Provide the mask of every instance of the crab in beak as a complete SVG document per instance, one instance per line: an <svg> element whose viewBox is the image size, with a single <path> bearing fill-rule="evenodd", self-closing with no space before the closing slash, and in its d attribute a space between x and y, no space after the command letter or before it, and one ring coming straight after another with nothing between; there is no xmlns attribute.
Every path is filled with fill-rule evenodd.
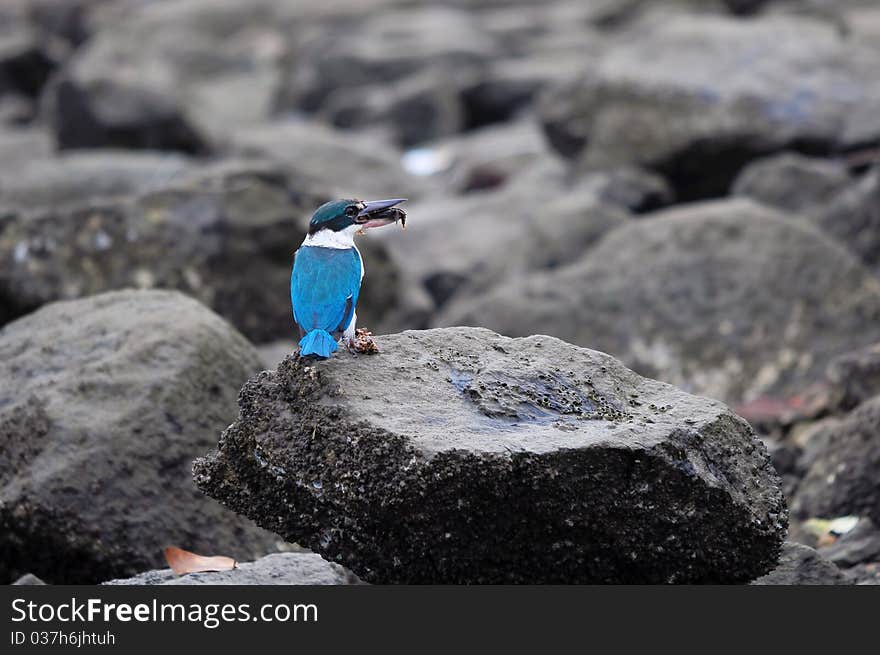
<svg viewBox="0 0 880 655"><path fill-rule="evenodd" d="M403 198L390 199L371 201L365 201L362 208L354 221L361 226L359 233L363 233L366 229L385 226L400 221L402 228L405 229L406 223L406 212L402 209L395 206L407 200Z"/></svg>

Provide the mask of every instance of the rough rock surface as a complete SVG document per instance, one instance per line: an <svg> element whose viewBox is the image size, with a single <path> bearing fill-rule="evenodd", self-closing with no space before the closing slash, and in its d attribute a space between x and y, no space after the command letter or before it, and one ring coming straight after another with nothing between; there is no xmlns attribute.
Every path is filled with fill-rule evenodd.
<svg viewBox="0 0 880 655"><path fill-rule="evenodd" d="M103 583L109 585L320 585L356 584L360 582L356 576L339 565L324 560L318 554L303 552L292 552L271 554L252 562L239 563L235 569L226 571L195 573L177 577L169 568L145 572L130 578L113 580Z"/></svg>
<svg viewBox="0 0 880 655"><path fill-rule="evenodd" d="M631 222L609 233L577 263L525 279L513 277L490 292L453 302L437 317L437 325L479 325L515 336L546 332L572 342L610 352L641 373L660 378L690 391L737 403L764 395L786 395L801 392L804 380L818 379L831 358L877 341L880 331L880 284L852 255L801 221L742 199L690 205L661 212L647 220Z"/></svg>
<svg viewBox="0 0 880 655"><path fill-rule="evenodd" d="M557 87L542 98L541 109L547 135L561 153L577 160L580 167L597 168L629 164L644 165L667 175L681 199L697 199L723 195L743 165L757 157L789 148L821 153L876 142L880 135L880 79L876 74L877 48L849 41L832 22L803 17L771 16L747 21L722 16L658 13L653 21L646 21L602 55L577 81Z"/></svg>
<svg viewBox="0 0 880 655"><path fill-rule="evenodd" d="M252 377L240 395L240 419L222 434L218 450L195 462L194 475L200 489L273 531L351 569L365 581L422 583L745 582L768 571L776 561L786 528L786 510L770 460L748 425L716 401L691 396L668 385L640 377L609 356L543 336L512 340L482 329L456 328L380 336L381 355L355 357L344 352L318 363L289 356L277 368Z"/></svg>
<svg viewBox="0 0 880 655"><path fill-rule="evenodd" d="M850 584L837 566L825 559L812 548L798 543L786 542L783 547L778 565L769 573L755 580L752 584L759 585L843 585Z"/></svg>
<svg viewBox="0 0 880 655"><path fill-rule="evenodd" d="M792 513L801 518L818 517L825 518L852 515L869 517L876 524L880 524L880 441L877 437L880 432L880 396L864 403L842 418L828 419L817 426L798 464L806 473L800 483L792 504Z"/></svg>
<svg viewBox="0 0 880 655"><path fill-rule="evenodd" d="M231 326L197 302L178 293L124 291L50 305L0 329L0 580L8 582L28 571L51 583L93 583L113 577L131 575L161 563L163 547L173 544L197 551L218 550L246 560L265 551L277 540L199 493L189 479L190 460L215 442L217 434L234 416L236 394L241 383L262 366L252 346Z"/></svg>

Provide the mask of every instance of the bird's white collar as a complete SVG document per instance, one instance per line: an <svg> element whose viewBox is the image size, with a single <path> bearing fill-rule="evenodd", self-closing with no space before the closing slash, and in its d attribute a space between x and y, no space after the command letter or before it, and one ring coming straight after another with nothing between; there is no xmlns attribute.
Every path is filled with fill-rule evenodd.
<svg viewBox="0 0 880 655"><path fill-rule="evenodd" d="M332 248L339 249L347 249L355 247L354 242L354 235L360 229L360 225L352 225L340 231L335 231L328 229L322 229L314 234L307 235L302 244L304 246L311 246Z"/></svg>

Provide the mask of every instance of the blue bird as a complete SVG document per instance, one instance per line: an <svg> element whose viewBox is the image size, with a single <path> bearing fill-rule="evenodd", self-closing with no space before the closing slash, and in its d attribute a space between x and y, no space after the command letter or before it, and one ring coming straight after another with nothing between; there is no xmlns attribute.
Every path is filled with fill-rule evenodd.
<svg viewBox="0 0 880 655"><path fill-rule="evenodd" d="M301 356L311 355L326 358L338 349L337 342L341 337L350 350L355 350L356 324L356 307L364 270L361 256L354 242L354 236L366 229L390 224L399 220L404 227L407 218L404 211L396 206L406 199L395 198L368 202L350 199L331 201L319 207L312 216L307 236L295 254L290 286L293 315L302 337L299 343Z"/></svg>

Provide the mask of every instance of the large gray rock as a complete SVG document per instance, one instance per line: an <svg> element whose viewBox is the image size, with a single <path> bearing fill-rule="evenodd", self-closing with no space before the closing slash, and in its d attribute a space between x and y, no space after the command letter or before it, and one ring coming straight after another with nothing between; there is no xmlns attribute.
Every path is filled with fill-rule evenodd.
<svg viewBox="0 0 880 655"><path fill-rule="evenodd" d="M412 199L425 194L424 182L408 174L402 167L400 161L401 154L393 144L375 137L337 130L317 122L301 120L277 120L254 126L243 127L229 132L223 146L237 156L269 158L293 174L312 178L333 191L336 196L370 198L405 197Z"/></svg>
<svg viewBox="0 0 880 655"><path fill-rule="evenodd" d="M748 197L768 205L793 212L809 212L826 203L831 197L851 185L852 180L844 163L831 160L808 157L794 153L785 153L758 160L746 166L733 185L732 194Z"/></svg>
<svg viewBox="0 0 880 655"><path fill-rule="evenodd" d="M839 566L847 568L862 564L867 564L880 561L880 529L868 518L861 518L852 529L839 537L832 544L819 548L819 553L830 561Z"/></svg>
<svg viewBox="0 0 880 655"><path fill-rule="evenodd" d="M0 170L0 206L15 208L48 208L76 204L109 197L121 197L151 192L171 185L188 171L191 162L179 155L141 152L127 152L108 150L69 152L57 157L36 157L19 163L18 167Z"/></svg>
<svg viewBox="0 0 880 655"><path fill-rule="evenodd" d="M824 233L844 244L880 276L880 166L857 180L850 178L842 163L785 154L760 160L746 167L735 183L733 189L734 194L750 197L768 205L788 211L797 211Z"/></svg>
<svg viewBox="0 0 880 655"><path fill-rule="evenodd" d="M812 548L798 543L786 542L784 546L777 566L769 573L755 580L752 584L759 585L845 585L850 584L837 566L825 559Z"/></svg>
<svg viewBox="0 0 880 655"><path fill-rule="evenodd" d="M269 529L351 569L365 581L423 583L745 582L771 569L786 532L786 508L767 454L746 423L718 402L692 396L662 383L640 377L607 355L541 336L513 340L481 329L459 328L404 333L379 337L380 355L355 357L344 352L318 363L293 357L251 379L240 394L240 418L222 434L218 450L195 462L194 475L200 489Z"/></svg>
<svg viewBox="0 0 880 655"><path fill-rule="evenodd" d="M314 111L323 107L338 90L350 91L360 88L361 92L376 85L383 87L414 75L429 75L433 72L447 73L450 79L468 80L494 54L496 43L467 12L449 7L409 7L396 10L387 10L368 15L357 21L356 27L338 27L329 31L319 30L303 39L290 56L276 104L278 111L301 110Z"/></svg>
<svg viewBox="0 0 880 655"><path fill-rule="evenodd" d="M51 583L89 583L133 574L161 563L163 547L174 545L198 551L220 550L243 560L270 549L274 538L200 494L189 479L190 460L214 442L216 433L235 416L235 396L241 383L262 366L253 347L231 326L197 302L177 293L125 291L51 305L0 329L0 515L0 579L8 582L28 571Z"/></svg>
<svg viewBox="0 0 880 655"><path fill-rule="evenodd" d="M187 574L183 576L176 576L170 568L145 572L130 578L111 580L103 584L112 585L136 585L140 586L157 585L327 585L356 584L360 582L356 576L339 565L325 560L316 554L305 552L272 553L253 562L239 563L233 570Z"/></svg>
<svg viewBox="0 0 880 655"><path fill-rule="evenodd" d="M428 292L437 308L459 295L472 296L516 274L556 267L577 259L606 233L626 223L630 215L624 208L601 201L601 189L589 185L557 192L551 187L538 188L512 180L506 189L496 193L479 193L439 198L430 196L408 208L414 227L405 231L385 231L376 237L392 251L408 284L421 284Z"/></svg>
<svg viewBox="0 0 880 655"><path fill-rule="evenodd" d="M820 517L825 518L852 515L869 517L876 524L880 524L880 440L876 437L880 431L880 396L864 403L842 418L830 418L816 426L798 464L806 473L798 486L792 505L792 512L800 518Z"/></svg>
<svg viewBox="0 0 880 655"><path fill-rule="evenodd" d="M289 306L289 279L293 256L305 233L305 224L315 207L329 198L325 188L302 176L292 177L272 163L253 161L229 161L174 175L178 165L171 161L153 169L134 159L131 167L124 167L71 195L99 194L96 200L85 200L71 205L13 209L6 213L0 233L0 298L6 299L6 321L53 300L74 298L125 287L178 289L194 296L225 317L256 342L297 336ZM358 308L361 322L378 330L380 322L404 321L420 312L412 308L397 267L383 246L367 237L360 243L367 271ZM110 176L133 186L159 184L161 188L136 197L104 198L102 180ZM80 157L56 177L63 181L86 180L105 165L86 166L92 159ZM52 185L35 188L34 197L64 201ZM36 184L32 178L22 178L25 184Z"/></svg>
<svg viewBox="0 0 880 655"><path fill-rule="evenodd" d="M267 119L279 80L280 60L286 51L289 20L281 3L259 0L245 4L231 0L191 0L172 2L143 3L105 23L64 67L60 78L47 89L43 111L61 147L113 147L174 150L199 153L209 149L211 140L232 127Z"/></svg>
<svg viewBox="0 0 880 655"><path fill-rule="evenodd" d="M865 44L848 41L833 23L803 17L775 16L746 21L716 16L658 12L653 21L645 21L609 50L574 83L562 85L545 96L541 103L544 125L550 139L557 149L587 169L628 164L644 165L668 175L682 200L723 195L743 165L759 156L791 147L814 151L825 151L875 142L880 136L880 79L876 65L878 49Z"/></svg>
<svg viewBox="0 0 880 655"><path fill-rule="evenodd" d="M513 336L542 332L609 352L644 374L658 377L691 391L736 403L764 396L785 396L801 392L805 382L818 379L831 358L877 341L880 331L880 283L846 251L801 221L741 199L691 205L658 213L649 220L631 222L611 232L575 264L527 278L513 277L489 292L451 303L437 318L437 325L481 325Z"/></svg>
<svg viewBox="0 0 880 655"><path fill-rule="evenodd" d="M863 178L831 198L823 205L813 212L812 219L819 229L844 244L864 261L866 265L880 277L880 166Z"/></svg>

